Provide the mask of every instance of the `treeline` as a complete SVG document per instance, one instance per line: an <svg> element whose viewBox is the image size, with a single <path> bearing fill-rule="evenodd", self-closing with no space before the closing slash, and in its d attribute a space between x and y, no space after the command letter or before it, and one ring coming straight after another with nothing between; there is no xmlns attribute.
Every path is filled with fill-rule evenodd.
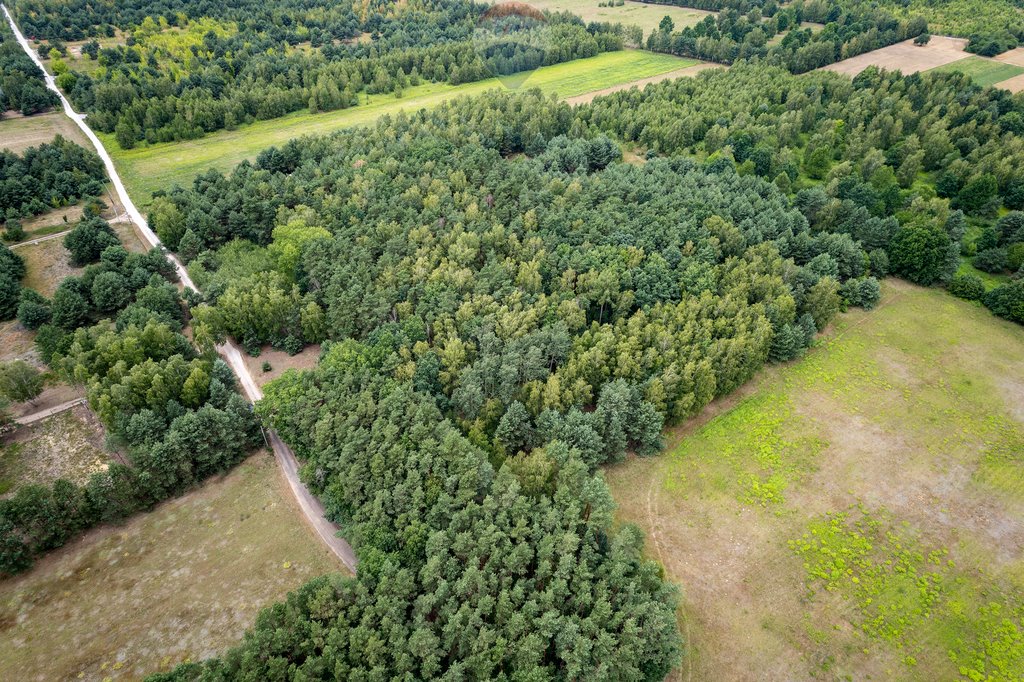
<svg viewBox="0 0 1024 682"><path fill-rule="evenodd" d="M647 47L652 50L728 64L740 59L762 58L774 64L781 64L794 73L801 73L923 34L927 31L927 22L918 16L900 20L889 13L871 6L854 5L837 12L837 6L820 3L797 3L780 10L772 3L766 3L762 8L772 13L764 16L760 7L754 7L745 14L733 8L726 8L717 15L707 17L699 23L676 32L672 22L667 16L659 28L648 36ZM827 22L820 31L800 27L802 21ZM785 35L779 42L770 46L769 41L781 33ZM741 6L748 3L734 3Z"/></svg>
<svg viewBox="0 0 1024 682"><path fill-rule="evenodd" d="M140 3L136 12L90 3L79 20L91 34L106 25L132 30L124 44L107 48L91 42L83 52L103 67L86 74L62 68L57 82L77 106L90 112L90 125L103 132L114 133L120 146L128 149L145 140L150 143L197 138L211 131L280 116L305 108L314 113L357 105L360 95L390 94L400 96L405 88L424 82L464 83L590 56L623 47L625 31L620 25L594 24L585 27L579 18L564 12L535 17L519 14L488 20L483 15L486 6L459 1L414 3L343 4L323 12L348 18L339 25L324 21L320 3L304 3L302 8L253 9L252 16L247 14L253 3L237 2L216 8L197 2L160 15L158 3ZM24 31L37 26L45 37L64 36L51 25L68 5L34 0L16 3ZM143 7L156 13L140 19ZM370 40L348 40L362 34Z"/></svg>
<svg viewBox="0 0 1024 682"><path fill-rule="evenodd" d="M13 221L79 202L83 199L99 195L102 191L106 176L102 161L96 153L67 140L58 135L53 141L26 149L20 156L6 149L0 150L0 217L5 221Z"/></svg>
<svg viewBox="0 0 1024 682"><path fill-rule="evenodd" d="M23 115L29 115L43 111L58 104L59 100L56 94L46 88L44 75L18 43L4 16L0 16L0 118L6 110L20 111Z"/></svg>
<svg viewBox="0 0 1024 682"><path fill-rule="evenodd" d="M20 487L11 498L0 500L0 575L12 574L30 567L35 557L67 542L94 525L116 521L178 493L214 473L227 470L259 443L258 423L250 407L235 390L234 376L226 364L209 354L200 356L189 340L180 334L185 313L173 280L176 271L163 253L155 249L145 254L127 253L107 223L89 214L64 238L74 263L88 264L81 276L65 278L50 300L29 289L22 289L16 306L19 322L34 331L40 354L62 380L85 386L89 404L107 428L108 439L128 453L128 464L112 463L81 486L61 478L50 485L31 484ZM4 249L4 263L18 257Z"/></svg>

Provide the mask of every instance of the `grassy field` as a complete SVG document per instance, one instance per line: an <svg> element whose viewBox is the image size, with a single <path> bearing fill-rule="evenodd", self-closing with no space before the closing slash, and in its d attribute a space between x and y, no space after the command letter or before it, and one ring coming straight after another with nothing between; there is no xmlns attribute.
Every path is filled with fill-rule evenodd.
<svg viewBox="0 0 1024 682"><path fill-rule="evenodd" d="M505 86L508 80L490 79L457 86L442 84L426 84L407 89L401 99L383 95L371 97L370 102L349 109L317 114L301 112L273 120L259 122L231 131L221 131L197 140L140 147L132 150L121 150L111 136L100 135L114 159L131 197L142 206L148 204L154 190L167 188L176 183L187 186L196 175L210 168L226 171L244 159L253 158L263 149L306 134L323 134L340 128L370 124L382 115L431 107L460 95L470 95ZM546 92L568 97L675 70L698 63L668 55L637 51L619 51L602 54L592 58L541 68L530 74L519 86L523 88L539 87Z"/></svg>
<svg viewBox="0 0 1024 682"><path fill-rule="evenodd" d="M79 406L18 430L4 438L0 446L0 495L5 494L23 485L31 483L48 484L60 477L81 484L85 484L94 472L106 470L110 456L103 450L103 430L86 406Z"/></svg>
<svg viewBox="0 0 1024 682"><path fill-rule="evenodd" d="M769 369L738 393L710 406L703 417L669 433L669 451L652 459L634 459L606 471L623 520L640 524L649 533L650 551L684 590L681 626L692 648L677 676L684 680L825 679L892 680L1019 679L1024 663L1024 350L1022 330L946 293L889 280L879 309L845 313L822 342L802 360Z"/></svg>
<svg viewBox="0 0 1024 682"><path fill-rule="evenodd" d="M662 4L652 4L627 0L624 5L613 7L599 7L599 0L526 0L526 3L542 10L557 12L567 11L578 15L586 22L607 22L641 26L645 38L658 26L663 17L668 16L673 20L676 30L699 23L705 17L717 13L708 11Z"/></svg>
<svg viewBox="0 0 1024 682"><path fill-rule="evenodd" d="M278 600L311 577L341 569L292 506L291 497L269 454L258 454L220 480L211 481L198 490L131 519L126 525L92 531L78 542L45 558L28 574L0 583L0 680L133 680L184 661L208 657L239 641L260 608Z"/></svg>
<svg viewBox="0 0 1024 682"><path fill-rule="evenodd" d="M983 87L990 86L1019 75L1024 74L1024 68L1016 65L977 56L972 56L936 68L931 71L940 72L961 72L971 77L974 82Z"/></svg>
<svg viewBox="0 0 1024 682"><path fill-rule="evenodd" d="M91 148L89 142L75 124L59 110L26 117L12 112L5 112L0 119L0 149L5 149L19 154L27 148L51 141L58 134L81 145Z"/></svg>
<svg viewBox="0 0 1024 682"><path fill-rule="evenodd" d="M996 274L985 272L974 267L970 258L961 256L960 261L960 265L956 273L958 275L974 275L980 278L988 290L995 287L1010 281L1010 276L1005 274Z"/></svg>

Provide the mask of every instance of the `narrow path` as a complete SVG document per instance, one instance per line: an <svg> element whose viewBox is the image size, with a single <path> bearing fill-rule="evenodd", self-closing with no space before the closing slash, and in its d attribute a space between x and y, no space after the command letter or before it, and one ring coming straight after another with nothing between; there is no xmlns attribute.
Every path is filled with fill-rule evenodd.
<svg viewBox="0 0 1024 682"><path fill-rule="evenodd" d="M357 565L355 554L348 543L337 535L337 527L325 518L323 506L308 490L298 477L298 464L292 451L272 432L268 430L269 441L274 451L276 459L309 523L342 563L354 573ZM84 122L84 115L78 114L64 95L56 86L54 77L47 72L16 24L6 5L0 4L4 14L17 40L25 52L44 73L47 87L59 97L65 114L77 125L92 143L103 162L129 220L136 224L145 241L152 247L163 246L129 196L112 160L99 138ZM254 402L262 397L262 393L248 371L237 348L230 342L217 347L218 352L234 371L248 399ZM198 290L182 264L172 253L168 252L168 257L174 265L181 282L186 286Z"/></svg>
<svg viewBox="0 0 1024 682"><path fill-rule="evenodd" d="M25 241L13 243L8 245L8 248L13 249L32 245L65 236L72 230L68 229L63 231L35 238Z"/></svg>
<svg viewBox="0 0 1024 682"><path fill-rule="evenodd" d="M33 413L19 417L15 419L16 423L23 425L29 425L87 402L85 397L73 400Z"/></svg>

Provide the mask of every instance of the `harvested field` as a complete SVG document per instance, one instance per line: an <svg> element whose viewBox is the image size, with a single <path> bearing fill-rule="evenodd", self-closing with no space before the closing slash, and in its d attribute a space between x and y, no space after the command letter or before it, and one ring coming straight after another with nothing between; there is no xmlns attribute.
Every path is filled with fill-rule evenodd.
<svg viewBox="0 0 1024 682"><path fill-rule="evenodd" d="M260 452L225 475L184 496L162 504L150 513L136 515L122 526L98 529L39 561L31 572L0 583L0 680L135 680L187 660L197 660L220 652L239 641L260 610L318 574L343 570L305 524L269 454Z"/></svg>
<svg viewBox="0 0 1024 682"><path fill-rule="evenodd" d="M681 627L692 648L679 673L684 680L872 679L897 680L1017 679L1024 664L1024 413L1020 408L1024 383L1014 380L1024 365L1024 337L1018 327L943 292L888 280L880 309L848 312L804 359L768 369L740 392L710 406L708 413L670 433L668 452L650 459L634 459L606 470L623 522L639 523L648 532L651 552L682 587Z"/></svg>
<svg viewBox="0 0 1024 682"><path fill-rule="evenodd" d="M942 36L934 36L926 46L915 46L912 39L866 53L821 68L853 77L871 65L890 70L898 70L905 74L917 73L972 56L964 50L969 41L965 39Z"/></svg>

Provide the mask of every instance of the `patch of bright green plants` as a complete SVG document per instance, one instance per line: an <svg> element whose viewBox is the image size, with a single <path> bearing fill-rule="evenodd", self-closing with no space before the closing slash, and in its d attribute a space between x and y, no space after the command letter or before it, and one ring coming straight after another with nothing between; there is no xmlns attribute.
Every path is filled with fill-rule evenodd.
<svg viewBox="0 0 1024 682"><path fill-rule="evenodd" d="M845 511L826 514L811 521L800 538L788 541L790 549L802 560L810 599L814 599L821 591L838 594L849 609L848 620L865 638L894 646L905 664L914 667L928 660L930 669L947 661L951 668L949 672L971 680L1017 680L1024 667L1024 594L1018 586L1003 584L982 572L961 570L950 558L946 548L926 546L905 524L897 525L886 511L872 513L861 505Z"/></svg>
<svg viewBox="0 0 1024 682"><path fill-rule="evenodd" d="M788 487L799 480L812 469L814 460L827 443L815 436L801 433L802 418L797 414L788 398L775 392L747 399L735 408L711 421L688 439L674 453L672 462L691 471L693 459L709 460L719 466L711 468L711 484L716 489L733 494L744 504L766 507L783 504Z"/></svg>

